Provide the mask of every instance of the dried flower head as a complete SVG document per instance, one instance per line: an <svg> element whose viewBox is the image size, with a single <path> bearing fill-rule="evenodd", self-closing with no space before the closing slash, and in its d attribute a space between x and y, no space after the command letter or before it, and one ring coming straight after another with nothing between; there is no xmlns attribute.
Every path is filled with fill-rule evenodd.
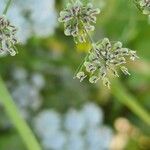
<svg viewBox="0 0 150 150"><path fill-rule="evenodd" d="M96 23L96 15L100 13L100 10L98 9L94 9L92 4L90 3L89 3L85 5L79 0L74 1L76 2L68 3L68 4L65 10L61 11L60 14L59 21L64 23L65 32L64 30L64 32L66 36L73 36L75 40L76 44L78 42L85 42L86 40L87 32L93 31L95 29L92 23Z"/></svg>
<svg viewBox="0 0 150 150"><path fill-rule="evenodd" d="M90 74L89 82L94 83L95 83L100 79L102 79L104 85L108 87L110 87L110 82L108 78L108 74L111 72L114 76L119 77L117 70L117 68L120 68L122 72L126 75L130 75L127 68L123 65L126 63L126 58L129 57L133 62L138 56L136 55L136 51L133 51L127 48L123 48L121 42L110 42L108 38L104 38L104 39L98 42L93 44L88 56L84 63L82 68L77 74L77 78L79 78L81 82L84 78L88 77L87 76L85 72L91 73Z"/></svg>
<svg viewBox="0 0 150 150"><path fill-rule="evenodd" d="M17 52L15 46L15 45L17 42L17 40L15 36L17 30L15 26L11 25L11 23L7 20L5 16L1 16L0 19L0 54L4 52L6 52L10 53L11 56L14 56Z"/></svg>

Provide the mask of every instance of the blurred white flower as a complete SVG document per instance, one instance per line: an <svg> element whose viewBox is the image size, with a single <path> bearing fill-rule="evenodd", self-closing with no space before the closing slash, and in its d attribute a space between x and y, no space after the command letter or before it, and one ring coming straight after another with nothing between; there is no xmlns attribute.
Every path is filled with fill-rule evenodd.
<svg viewBox="0 0 150 150"><path fill-rule="evenodd" d="M31 113L33 113L37 111L41 106L42 102L42 98L40 92L42 89L45 83L45 81L44 77L40 74L35 72L31 75L29 75L26 69L21 67L14 67L12 70L11 75L13 80L8 82L8 85L10 88L11 93L14 100L17 106L19 107L20 111L25 119L29 119L31 117ZM15 87L14 85L15 83Z"/></svg>
<svg viewBox="0 0 150 150"><path fill-rule="evenodd" d="M45 80L42 74L38 73L34 73L31 77L31 81L36 88L40 90L41 89L45 86Z"/></svg>
<svg viewBox="0 0 150 150"><path fill-rule="evenodd" d="M21 81L26 80L27 76L27 71L23 68L19 67L17 67L13 69L12 75L13 79L15 79L17 81Z"/></svg>
<svg viewBox="0 0 150 150"><path fill-rule="evenodd" d="M94 130L94 128L87 130L86 134L85 138L86 136L87 149L90 150L108 150L111 143L111 142L113 135L112 130L109 128L105 126L104 127L96 128Z"/></svg>
<svg viewBox="0 0 150 150"><path fill-rule="evenodd" d="M56 132L60 129L61 123L61 119L59 113L55 112L57 111L51 110L45 110L41 112L34 118L34 127L37 133L40 137L48 139L46 138L50 137L48 136L55 135L55 131Z"/></svg>
<svg viewBox="0 0 150 150"><path fill-rule="evenodd" d="M32 11L31 18L33 22L33 26L34 32L37 36L42 37L40 36L45 37L49 36L49 35L54 33L54 29L56 28L57 24L57 14L55 8L55 0L30 0L32 4Z"/></svg>
<svg viewBox="0 0 150 150"><path fill-rule="evenodd" d="M36 111L41 105L41 98L37 89L31 85L27 83L23 82L21 83L19 83L21 84L17 86L11 91L13 99L14 99L16 104L17 104L20 109L23 116L24 117L27 119L30 115L29 114L29 110L31 110Z"/></svg>
<svg viewBox="0 0 150 150"><path fill-rule="evenodd" d="M46 136L48 137L43 138L42 143L45 149L48 150L63 150L66 142L66 134L65 133L61 131L58 131L52 134Z"/></svg>
<svg viewBox="0 0 150 150"><path fill-rule="evenodd" d="M113 138L113 133L112 129L108 127L103 125L103 126L100 127L100 135L99 140L101 147L102 150L105 150L110 148L110 145Z"/></svg>
<svg viewBox="0 0 150 150"><path fill-rule="evenodd" d="M84 116L86 123L86 125L92 127L99 126L103 121L103 113L100 107L99 108L96 104L90 103L86 103L88 104L84 105L84 108L83 106L82 112Z"/></svg>
<svg viewBox="0 0 150 150"><path fill-rule="evenodd" d="M82 113L79 112L73 109L71 109L71 111L70 109L66 115L64 123L65 129L71 133L75 133L82 132L85 127L84 115L83 117Z"/></svg>
<svg viewBox="0 0 150 150"><path fill-rule="evenodd" d="M48 110L42 111L39 115L38 114L34 120L34 127L40 139L41 139L44 150L108 150L110 146L112 139L113 134L112 130L108 127L102 125L102 113L100 108L94 104L90 103L87 103L81 111L80 110L70 109L66 114L62 115L56 111L52 110ZM96 114L96 118L92 123L92 127L91 124L86 126L85 123L90 123L84 120L88 118L81 112L84 110L91 110L86 112L90 113L94 115L88 116L88 117L92 117ZM100 117L97 113L101 113L101 119ZM92 121L89 118L88 119L88 121ZM89 108L91 109L86 109ZM101 120L101 125L100 123Z"/></svg>
<svg viewBox="0 0 150 150"><path fill-rule="evenodd" d="M27 40L30 36L31 38L32 31L30 25L30 23L23 17L19 8L18 7L20 6L15 5L16 3L14 5L13 4L11 8L10 6L10 9L7 14L8 18L15 24L13 25L16 25L18 29L17 36L17 37L19 41L20 42L24 44L24 42L25 44Z"/></svg>
<svg viewBox="0 0 150 150"><path fill-rule="evenodd" d="M85 138L86 136L86 145L88 150L102 150L100 149L101 145L101 140L100 142L101 133L99 128L93 129L95 128L88 130L86 132ZM103 137L103 142L105 140Z"/></svg>
<svg viewBox="0 0 150 150"><path fill-rule="evenodd" d="M68 138L65 150L84 150L85 148L85 144L83 136L80 135L82 134L72 134L74 135L69 135Z"/></svg>

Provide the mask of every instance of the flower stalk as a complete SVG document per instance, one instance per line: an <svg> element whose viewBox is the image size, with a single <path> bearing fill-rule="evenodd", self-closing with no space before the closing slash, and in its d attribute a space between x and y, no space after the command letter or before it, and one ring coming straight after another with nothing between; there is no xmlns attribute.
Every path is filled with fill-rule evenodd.
<svg viewBox="0 0 150 150"><path fill-rule="evenodd" d="M117 100L124 105L128 107L128 109L129 109L135 114L149 126L150 126L150 114L139 104L134 96L127 92L127 91L122 85L119 81L120 80L114 80L112 86L111 85L112 93L112 94L116 99Z"/></svg>
<svg viewBox="0 0 150 150"><path fill-rule="evenodd" d="M34 135L31 130L28 126L27 124L22 117L16 106L7 89L4 82L3 81L1 77L0 78L0 102L1 102L5 109L5 111L9 117L12 123L15 127L19 134L22 138L28 150L41 150L41 148Z"/></svg>
<svg viewBox="0 0 150 150"><path fill-rule="evenodd" d="M22 117L17 108L6 87L6 86L1 77L0 78L0 102L4 108L12 123L15 127L18 132L22 138L27 149L30 150L42 150L39 144L31 130L26 122ZM0 36L3 37L0 41L0 53L3 52L8 52L13 56L15 55L17 51L14 45L15 43L16 45L17 41L15 37L16 29L6 18L5 15L6 17L7 12L12 1L13 0L8 0L8 1L5 8L3 12L3 16L1 17L0 18Z"/></svg>

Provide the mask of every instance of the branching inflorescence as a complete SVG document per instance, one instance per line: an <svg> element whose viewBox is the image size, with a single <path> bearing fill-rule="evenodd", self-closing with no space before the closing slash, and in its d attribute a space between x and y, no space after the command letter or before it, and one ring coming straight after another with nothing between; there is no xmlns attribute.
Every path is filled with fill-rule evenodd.
<svg viewBox="0 0 150 150"><path fill-rule="evenodd" d="M15 45L16 43L17 45L17 40L15 35L16 35L17 30L15 26L14 26L7 20L5 15L4 15L0 17L0 54L3 53L10 53L11 56L14 56L17 52Z"/></svg>
<svg viewBox="0 0 150 150"><path fill-rule="evenodd" d="M90 35L89 32L94 30L95 29L93 25L90 24L92 23L96 23L96 17L100 12L99 8L95 9L91 3L85 4L83 4L80 0L76 0L75 2L68 3L67 8L64 10L60 12L60 16L59 21L64 23L65 31L65 35L69 36L73 36L76 44L79 42L84 42L88 39L91 44L91 48L88 53L84 60L79 67L75 75L75 78L79 78L80 82L84 80L88 75L89 77L89 82L92 83L96 83L100 78L103 82L103 84L109 88L110 86L110 82L108 76L111 72L114 76L119 77L117 70L120 68L122 72L126 75L130 75L127 68L124 66L127 61L126 62L127 57L134 61L134 60L139 57L136 55L136 51L131 50L127 48L123 48L121 42L112 42L107 38L105 38L97 42L94 42L94 41Z"/></svg>

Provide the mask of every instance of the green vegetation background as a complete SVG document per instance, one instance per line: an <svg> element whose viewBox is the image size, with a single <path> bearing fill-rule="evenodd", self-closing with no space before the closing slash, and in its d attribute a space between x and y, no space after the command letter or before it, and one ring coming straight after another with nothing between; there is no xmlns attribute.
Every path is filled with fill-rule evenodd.
<svg viewBox="0 0 150 150"><path fill-rule="evenodd" d="M78 108L82 106L82 104L88 100L92 100L103 108L105 115L105 122L113 127L115 119L119 117L125 117L129 119L131 123L138 128L146 139L144 147L141 146L138 140L132 140L128 143L127 150L150 150L150 127L140 118L135 114L133 110L123 103L131 94L137 102L150 114L150 22L148 25L148 17L141 14L134 4L131 0L107 0L106 5L102 10L101 14L99 15L96 27L96 31L93 35L94 39L98 40L104 37L108 37L116 42L118 40L123 42L125 46L137 51L140 58L137 62L127 64L131 74L129 77L121 75L119 86L117 81L112 82L112 89L110 90L106 89L100 82L96 85L92 85L87 82L79 83L78 79L73 81L72 77L77 67L80 63L87 52L87 44L75 45L72 38L64 36L63 31L63 26L61 25L58 27L54 35L45 39L39 39L35 37L32 37L25 46L18 45L19 54L15 57L8 57L0 58L0 72L5 81L11 79L10 72L14 66L21 66L27 69L30 73L37 71L43 74L46 78L47 84L45 88L42 92L44 99L44 107L51 108L55 108L62 113L66 111L69 107L73 106ZM21 150L25 149L19 135L18 135L14 129L6 130L0 128L0 150ZM119 94L119 87L121 86L120 91L122 88L126 90L125 100L124 97L120 97L121 104L118 100ZM56 5L59 12L64 5L61 0L57 0ZM1 107L0 110L0 117L5 118L7 117ZM61 71L66 69L69 72L65 74L61 74ZM94 0L95 6L99 1Z"/></svg>

